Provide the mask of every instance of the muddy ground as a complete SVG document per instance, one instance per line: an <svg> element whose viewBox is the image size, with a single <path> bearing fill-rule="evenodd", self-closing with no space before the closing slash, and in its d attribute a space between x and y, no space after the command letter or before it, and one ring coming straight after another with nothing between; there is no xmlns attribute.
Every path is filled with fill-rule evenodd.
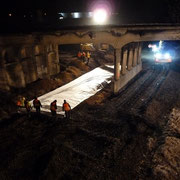
<svg viewBox="0 0 180 180"><path fill-rule="evenodd" d="M144 63L142 72L137 76L123 89L116 95L112 95L112 84L108 85L94 96L83 102L72 111L72 119L68 120L61 118L54 118L41 114L39 117L34 114L29 118L24 114L15 114L11 117L5 119L0 122L0 161L0 179L85 179L116 179L120 180L145 179L168 179L176 180L180 179L179 159L180 155L180 131L177 124L179 115L180 103L180 80L180 68L173 66L169 69L159 67L155 67L150 63ZM172 123L175 130L172 130Z"/></svg>

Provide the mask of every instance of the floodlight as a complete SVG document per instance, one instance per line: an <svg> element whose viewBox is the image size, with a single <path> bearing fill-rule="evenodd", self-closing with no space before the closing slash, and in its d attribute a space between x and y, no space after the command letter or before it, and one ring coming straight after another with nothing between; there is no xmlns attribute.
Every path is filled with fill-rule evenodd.
<svg viewBox="0 0 180 180"><path fill-rule="evenodd" d="M100 24L104 24L107 19L107 11L104 9L96 9L93 14L93 18L95 23Z"/></svg>

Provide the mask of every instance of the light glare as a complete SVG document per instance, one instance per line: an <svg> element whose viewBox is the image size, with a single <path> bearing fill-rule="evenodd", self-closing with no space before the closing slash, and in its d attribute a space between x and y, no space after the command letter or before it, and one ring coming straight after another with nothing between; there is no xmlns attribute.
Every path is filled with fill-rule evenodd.
<svg viewBox="0 0 180 180"><path fill-rule="evenodd" d="M167 53L164 55L166 59L169 59L170 58L170 54L168 53Z"/></svg>
<svg viewBox="0 0 180 180"><path fill-rule="evenodd" d="M155 56L157 58L161 58L163 56L159 53L156 53Z"/></svg>
<svg viewBox="0 0 180 180"><path fill-rule="evenodd" d="M93 16L94 21L98 24L102 24L106 21L107 17L107 13L106 10L102 9L98 9L94 11Z"/></svg>
<svg viewBox="0 0 180 180"><path fill-rule="evenodd" d="M76 12L72 13L71 13L74 19L75 18L80 18L80 13Z"/></svg>

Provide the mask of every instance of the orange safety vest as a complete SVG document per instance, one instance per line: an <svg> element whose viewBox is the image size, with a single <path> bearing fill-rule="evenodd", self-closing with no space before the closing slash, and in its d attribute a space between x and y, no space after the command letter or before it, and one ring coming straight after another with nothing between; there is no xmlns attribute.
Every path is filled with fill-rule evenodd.
<svg viewBox="0 0 180 180"><path fill-rule="evenodd" d="M21 106L21 102L18 100L16 104L17 106Z"/></svg>
<svg viewBox="0 0 180 180"><path fill-rule="evenodd" d="M70 107L68 103L64 103L63 106L64 111L70 111Z"/></svg>
<svg viewBox="0 0 180 180"><path fill-rule="evenodd" d="M78 52L78 57L80 58L82 56L81 52Z"/></svg>

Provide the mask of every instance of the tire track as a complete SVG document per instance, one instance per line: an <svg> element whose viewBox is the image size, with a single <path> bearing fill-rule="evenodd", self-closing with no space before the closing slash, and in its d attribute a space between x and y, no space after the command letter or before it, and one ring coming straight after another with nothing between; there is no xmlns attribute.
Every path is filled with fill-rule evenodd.
<svg viewBox="0 0 180 180"><path fill-rule="evenodd" d="M135 104L138 100L143 94L147 89L158 77L159 76L161 75L161 70L159 73L159 69L158 71L149 71L152 73L148 74L148 75L144 80L144 81L137 86L136 89L132 89L128 94L128 97L127 98L122 100L116 104L116 108L129 108L135 105Z"/></svg>

